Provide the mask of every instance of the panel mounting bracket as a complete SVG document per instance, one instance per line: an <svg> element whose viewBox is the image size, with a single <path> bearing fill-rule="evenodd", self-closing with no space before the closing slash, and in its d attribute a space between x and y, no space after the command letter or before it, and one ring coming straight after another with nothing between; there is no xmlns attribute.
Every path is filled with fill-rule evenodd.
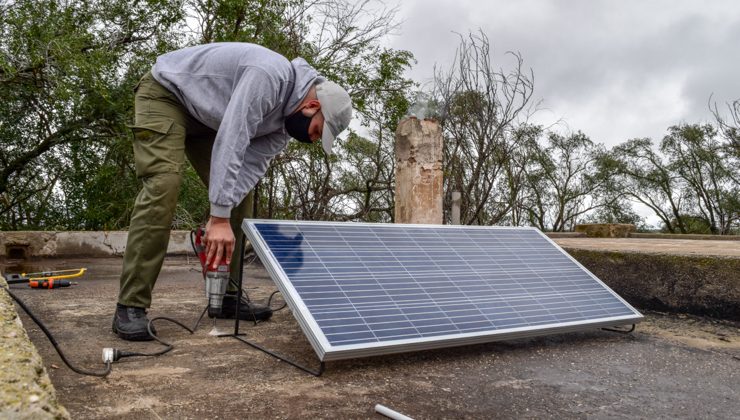
<svg viewBox="0 0 740 420"><path fill-rule="evenodd" d="M217 335L220 337L231 337L239 341L297 368L314 376L319 377L322 375L325 369L325 362L321 361L318 369L312 369L262 346L243 337L245 334L239 332L239 326L240 322L238 314L239 309L239 305L236 305L236 313L233 333ZM240 267L238 279L238 287L237 302L241 302L243 290L244 251L240 256ZM241 249L245 250L246 236L245 234L242 239L242 244ZM254 325L257 325L256 320Z"/></svg>

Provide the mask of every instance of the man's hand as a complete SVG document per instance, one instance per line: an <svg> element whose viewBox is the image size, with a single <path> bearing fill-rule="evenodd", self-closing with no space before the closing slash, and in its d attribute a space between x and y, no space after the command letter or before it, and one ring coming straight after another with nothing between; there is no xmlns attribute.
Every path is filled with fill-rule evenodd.
<svg viewBox="0 0 740 420"><path fill-rule="evenodd" d="M206 266L216 269L221 263L229 265L235 244L235 238L228 218L222 218L211 216L206 226L206 234L204 238L206 249Z"/></svg>

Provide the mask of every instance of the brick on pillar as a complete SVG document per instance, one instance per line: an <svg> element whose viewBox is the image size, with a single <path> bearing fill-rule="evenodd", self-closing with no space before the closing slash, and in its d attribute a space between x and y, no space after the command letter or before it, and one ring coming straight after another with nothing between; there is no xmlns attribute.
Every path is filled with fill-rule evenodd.
<svg viewBox="0 0 740 420"><path fill-rule="evenodd" d="M442 162L443 158L442 139L442 130L436 121L411 117L401 121L397 127L395 148L396 166L395 223L428 224L443 224L443 179Z"/></svg>

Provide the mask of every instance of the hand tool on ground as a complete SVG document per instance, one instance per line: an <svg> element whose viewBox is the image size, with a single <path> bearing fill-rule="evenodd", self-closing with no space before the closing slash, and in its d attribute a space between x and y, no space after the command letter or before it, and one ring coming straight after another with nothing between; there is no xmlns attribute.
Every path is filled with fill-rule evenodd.
<svg viewBox="0 0 740 420"><path fill-rule="evenodd" d="M51 278L44 280L30 280L28 283L31 288L53 289L54 288L71 287L69 286L77 285L77 283L66 280L59 280L55 278Z"/></svg>
<svg viewBox="0 0 740 420"><path fill-rule="evenodd" d="M59 280L80 277L86 272L86 268L81 268L77 269L71 269L51 271L47 271L31 273L11 274L6 273L4 276L8 284L15 284L28 283L31 281ZM55 286L58 287L68 287L66 286Z"/></svg>

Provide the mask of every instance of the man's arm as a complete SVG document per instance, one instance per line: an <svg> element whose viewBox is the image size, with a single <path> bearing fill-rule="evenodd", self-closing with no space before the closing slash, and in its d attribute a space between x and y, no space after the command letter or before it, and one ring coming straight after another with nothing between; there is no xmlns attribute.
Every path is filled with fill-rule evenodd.
<svg viewBox="0 0 740 420"><path fill-rule="evenodd" d="M255 187L257 183L265 174L273 158L283 151L287 146L289 141L289 137L281 132L276 132L253 139L245 155L241 170L237 178L238 182L238 190L243 192L242 198Z"/></svg>
<svg viewBox="0 0 740 420"><path fill-rule="evenodd" d="M253 139L245 154L244 163L238 177L239 182L244 184L241 189L249 192L265 174L272 159L286 148L289 138L282 133L273 133ZM219 264L219 260L215 260L215 255L223 256L225 264L230 264L230 259L235 245L234 236L230 224L230 218L222 218L211 215L206 228L206 243L207 265L213 259L214 268ZM214 246L207 245L212 241Z"/></svg>
<svg viewBox="0 0 740 420"><path fill-rule="evenodd" d="M266 169L269 161L263 163L264 168L259 176L243 179L243 174L255 155L259 158L260 152L257 140L252 138L262 120L277 104L278 88L272 78L260 68L246 67L243 72L239 82L231 97L217 134L211 160L209 191L209 200L211 204L211 218L208 223L204 240L206 246L207 264L216 267L223 261L228 265L234 248L234 236L229 224L230 212L254 186Z"/></svg>
<svg viewBox="0 0 740 420"><path fill-rule="evenodd" d="M273 78L260 68L246 67L230 99L217 133L211 159L209 190L209 200L211 204L211 216L229 218L231 209L237 205L248 190L253 187L256 180L249 186L239 179L243 166L248 163L246 158L257 129L267 115L277 106L279 88Z"/></svg>

